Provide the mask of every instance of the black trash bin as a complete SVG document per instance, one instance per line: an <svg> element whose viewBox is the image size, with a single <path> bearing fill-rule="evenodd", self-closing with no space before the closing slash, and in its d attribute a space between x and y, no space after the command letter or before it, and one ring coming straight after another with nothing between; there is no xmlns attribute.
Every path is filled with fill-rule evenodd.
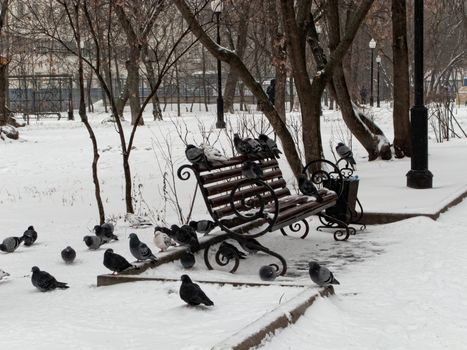
<svg viewBox="0 0 467 350"><path fill-rule="evenodd" d="M351 176L343 179L343 187L341 196L339 197L335 206L326 209L326 214L332 217L344 222L348 224L353 222L357 219L358 215L356 211L357 196L358 190L359 180L358 176ZM339 180L333 179L330 181L328 180L324 185L331 190L335 191L337 194L340 190L340 185Z"/></svg>

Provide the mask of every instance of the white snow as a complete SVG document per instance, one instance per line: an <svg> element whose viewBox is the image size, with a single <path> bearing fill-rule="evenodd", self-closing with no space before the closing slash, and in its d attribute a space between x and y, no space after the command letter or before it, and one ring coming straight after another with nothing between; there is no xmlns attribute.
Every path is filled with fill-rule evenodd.
<svg viewBox="0 0 467 350"><path fill-rule="evenodd" d="M44 119L20 129L20 141L4 140L0 142L0 238L22 234L30 224L40 233L37 243L31 247L21 247L12 254L0 253L0 269L11 274L0 281L0 349L145 349L149 347L164 349L207 349L301 292L301 287L283 287L278 284L313 285L307 276L306 262L316 258L335 272L342 285L336 288L336 297L319 300L296 325L280 333L265 348L278 349L365 349L452 348L463 348L467 325L467 305L462 299L466 266L465 203L451 210L437 222L422 217L388 225L374 226L344 242L335 242L329 232L312 231L305 241L275 233L259 238L262 243L286 256L289 266L289 274L264 287L237 287L199 282L215 303L214 308L194 308L185 306L178 296L179 282L139 282L96 288L96 275L109 273L102 264L103 252L108 246L132 261L128 248L128 234L134 232L156 252L152 242L153 227L134 229L125 220L124 186L118 137L113 123L100 123L109 116L100 109L89 117L96 133L101 156L98 167L107 218L117 220L116 233L121 239L95 251L88 251L81 239L98 222L91 173L92 147L86 131L79 121ZM467 142L463 139L441 144L430 143L430 168L434 174L435 189L423 191L406 189L405 174L410 168L410 160L367 162L361 146L355 143L353 148L358 164L359 196L366 211L431 212L465 188ZM175 169L184 162L184 145L178 138L175 127L181 119L189 129L188 142L204 142L197 127L200 120L208 128L215 123L215 108L210 106L211 112L184 112L184 118L177 118L169 111L162 122L152 122L150 112L146 116L146 126L139 128L131 158L136 213L156 223L178 224L178 217L169 201L164 201L163 174L167 170L158 145L163 145L166 136L172 149ZM259 282L257 275L260 266L276 261L259 253L241 265L237 274L207 271L199 254L194 269L188 272L193 279L203 281L239 279L244 282ZM70 290L39 293L30 283L30 268L35 265L70 284ZM323 145L340 138L335 133L339 112L325 110L323 125ZM146 276L177 278L185 272L177 262L144 272ZM176 181L185 216L194 191L194 177L187 181ZM390 140L392 131L390 110L385 106L375 112L376 121ZM69 244L77 251L76 263L67 265L61 261L60 251ZM209 218L199 192L193 210L193 219ZM282 158L280 164L289 186L294 182L287 164ZM223 133L216 148L231 150ZM467 108L459 109L458 119L465 125ZM332 160L330 149L325 149L326 156ZM309 226L318 226L317 220L313 219ZM235 129L235 117L229 117ZM124 124L128 136L130 125Z"/></svg>

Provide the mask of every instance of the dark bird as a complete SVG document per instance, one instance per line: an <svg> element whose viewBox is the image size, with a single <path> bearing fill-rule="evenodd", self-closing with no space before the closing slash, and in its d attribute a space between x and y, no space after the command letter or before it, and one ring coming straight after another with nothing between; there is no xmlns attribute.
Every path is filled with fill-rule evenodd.
<svg viewBox="0 0 467 350"><path fill-rule="evenodd" d="M192 164L203 165L207 168L209 169L210 168L210 164L205 154L203 149L195 146L191 144L188 144L186 148L185 153L187 160L191 162Z"/></svg>
<svg viewBox="0 0 467 350"><path fill-rule="evenodd" d="M172 225L170 229L172 233L170 237L180 245L188 245L193 253L201 248L200 247L197 235L195 231L192 227L188 225L184 225L180 227L176 225Z"/></svg>
<svg viewBox="0 0 467 350"><path fill-rule="evenodd" d="M66 248L61 251L61 256L65 263L69 264L73 262L76 257L76 252L74 249L69 246L66 247Z"/></svg>
<svg viewBox="0 0 467 350"><path fill-rule="evenodd" d="M280 158L280 156L279 155L283 153L279 150L279 149L276 142L272 139L268 137L268 136L264 134L260 134L258 138L262 145L265 145L268 151L276 158Z"/></svg>
<svg viewBox="0 0 467 350"><path fill-rule="evenodd" d="M249 155L253 153L253 150L251 144L246 141L240 138L238 134L234 134L234 146L236 150L239 154L245 155Z"/></svg>
<svg viewBox="0 0 467 350"><path fill-rule="evenodd" d="M4 252L10 253L15 251L19 246L23 240L25 238L21 237L8 237L3 240L2 244L0 244L0 250Z"/></svg>
<svg viewBox="0 0 467 350"><path fill-rule="evenodd" d="M238 239L238 241L241 247L246 251L251 254L255 254L259 251L268 251L268 248L264 247L261 243L254 238L250 237L246 237L244 238Z"/></svg>
<svg viewBox="0 0 467 350"><path fill-rule="evenodd" d="M259 273L261 280L266 281L274 281L277 276L276 270L271 266L269 265L265 265L260 268Z"/></svg>
<svg viewBox="0 0 467 350"><path fill-rule="evenodd" d="M321 266L316 262L310 262L309 265L309 274L312 281L320 286L327 286L333 284L340 284L334 277L332 272L328 269L325 267Z"/></svg>
<svg viewBox="0 0 467 350"><path fill-rule="evenodd" d="M120 255L113 252L113 249L107 249L104 254L103 265L113 272L112 274L118 273L128 269L129 268L135 267L135 266L129 263L125 258Z"/></svg>
<svg viewBox="0 0 467 350"><path fill-rule="evenodd" d="M242 252L236 247L233 245L229 243L224 241L224 243L223 241L219 247L218 252L218 253L222 255L228 260L234 259L237 257L240 259L245 259L246 254Z"/></svg>
<svg viewBox="0 0 467 350"><path fill-rule="evenodd" d="M23 237L24 245L26 246L30 246L37 240L38 236L37 232L35 231L33 226L29 226L25 232L23 233Z"/></svg>
<svg viewBox="0 0 467 350"><path fill-rule="evenodd" d="M189 224L196 232L206 235L210 233L217 225L214 221L210 220L200 220L198 221L190 221Z"/></svg>
<svg viewBox="0 0 467 350"><path fill-rule="evenodd" d="M129 234L129 245L131 254L138 260L136 261L153 260L157 260L156 256L155 256L147 245L139 240L138 236L134 233Z"/></svg>
<svg viewBox="0 0 467 350"><path fill-rule="evenodd" d="M353 169L356 164L356 162L353 156L353 152L352 151L348 146L341 142L339 142L336 147L336 151L340 157L344 159L349 163L350 163Z"/></svg>
<svg viewBox="0 0 467 350"><path fill-rule="evenodd" d="M172 246L176 246L176 243L164 232L160 230L159 231L159 227L155 227L154 235L153 240L155 245L159 248L161 253L162 252L167 251L168 247Z"/></svg>
<svg viewBox="0 0 467 350"><path fill-rule="evenodd" d="M251 153L257 153L262 151L262 147L260 142L258 140L251 138L246 138L244 141L250 145L251 149Z"/></svg>
<svg viewBox="0 0 467 350"><path fill-rule="evenodd" d="M185 269L188 269L193 267L195 263L195 257L192 253L187 251L180 257L180 261L182 265Z"/></svg>
<svg viewBox="0 0 467 350"><path fill-rule="evenodd" d="M188 304L194 306L202 304L209 306L214 305L214 304L205 294L201 289L198 284L192 282L188 275L182 275L181 278L182 283L179 292L180 298Z"/></svg>
<svg viewBox="0 0 467 350"><path fill-rule="evenodd" d="M113 233L114 231L114 226L113 224L109 222L110 223L105 223L101 225L95 225L94 228L95 235L101 238L104 243L107 243L113 240L118 240L118 237Z"/></svg>
<svg viewBox="0 0 467 350"><path fill-rule="evenodd" d="M10 274L0 269L0 280L1 280L5 277L10 276Z"/></svg>
<svg viewBox="0 0 467 350"><path fill-rule="evenodd" d="M83 240L88 248L92 250L95 250L105 243L102 239L101 237L95 236L91 236L87 235L83 237Z"/></svg>
<svg viewBox="0 0 467 350"><path fill-rule="evenodd" d="M31 281L34 286L42 292L52 291L57 288L61 289L65 289L69 288L68 284L63 282L59 282L51 275L45 271L41 271L37 266L33 266L31 271L32 271Z"/></svg>
<svg viewBox="0 0 467 350"><path fill-rule="evenodd" d="M260 166L256 163L255 162L247 161L242 166L242 175L249 179L258 179L262 177L263 175L263 171Z"/></svg>
<svg viewBox="0 0 467 350"><path fill-rule="evenodd" d="M310 181L305 175L301 175L298 177L298 181L299 189L304 195L311 196L315 197L318 202L323 202L323 199L318 190L315 186L312 181Z"/></svg>

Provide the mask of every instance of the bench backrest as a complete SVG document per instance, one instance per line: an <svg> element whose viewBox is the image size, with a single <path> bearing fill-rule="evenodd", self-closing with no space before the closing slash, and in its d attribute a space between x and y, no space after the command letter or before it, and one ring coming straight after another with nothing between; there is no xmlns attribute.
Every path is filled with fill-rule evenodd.
<svg viewBox="0 0 467 350"><path fill-rule="evenodd" d="M269 185L273 190L278 199L290 194L276 159L266 158L262 158L254 159L243 156L238 156L221 163L215 163L208 169L197 166L193 166L198 173L198 182L208 209L213 217L220 219L226 216L232 215L234 212L230 204L232 190L242 181L245 180L241 168L246 160L255 161L262 169L264 174L261 179ZM256 188L253 186L249 188L237 191L234 197L235 206L241 206L241 200L254 199L257 195L261 195L263 201L268 202L272 202L272 196L261 187Z"/></svg>

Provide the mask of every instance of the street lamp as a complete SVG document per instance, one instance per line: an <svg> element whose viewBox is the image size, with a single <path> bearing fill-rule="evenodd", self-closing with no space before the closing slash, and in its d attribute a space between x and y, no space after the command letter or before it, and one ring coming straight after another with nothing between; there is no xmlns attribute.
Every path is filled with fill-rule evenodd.
<svg viewBox="0 0 467 350"><path fill-rule="evenodd" d="M423 46L424 35L423 34L424 4L423 0L415 0L414 3L414 100L415 104L411 109L411 144L412 148L411 161L411 169L407 174L407 186L411 188L420 189L432 188L432 183L433 175L428 169L428 125L427 121L428 117L427 109L424 105L424 90L423 81L424 77Z"/></svg>
<svg viewBox="0 0 467 350"><path fill-rule="evenodd" d="M217 58L217 64L218 86L217 111L217 117L216 128L225 128L226 125L224 119L224 106L222 94L222 84L221 65L221 61ZM217 28L217 43L220 47L220 15L223 9L223 4L222 0L211 0L211 8L216 16Z"/></svg>
<svg viewBox="0 0 467 350"><path fill-rule="evenodd" d="M377 70L377 106L379 109L380 105L380 72L381 60L381 56L379 55L376 56Z"/></svg>
<svg viewBox="0 0 467 350"><path fill-rule="evenodd" d="M370 71L371 69L370 76L370 106L373 107L373 65L374 61L373 57L374 53L374 50L376 46L376 41L372 38L369 43L369 47L371 51L371 64Z"/></svg>

